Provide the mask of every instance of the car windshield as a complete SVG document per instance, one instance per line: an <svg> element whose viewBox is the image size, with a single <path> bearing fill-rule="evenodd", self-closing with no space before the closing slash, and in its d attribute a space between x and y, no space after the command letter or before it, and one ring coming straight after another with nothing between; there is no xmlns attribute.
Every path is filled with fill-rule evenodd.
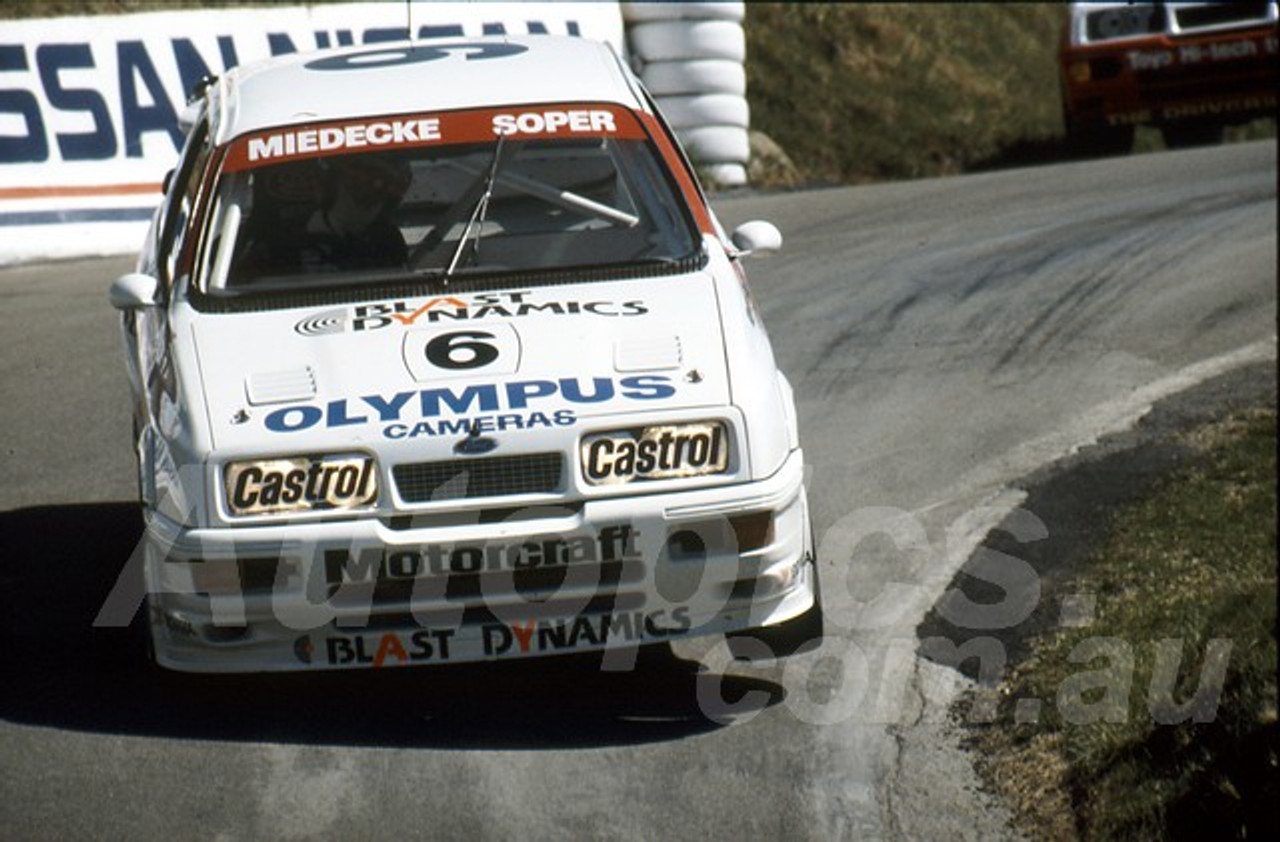
<svg viewBox="0 0 1280 842"><path fill-rule="evenodd" d="M469 276L676 261L696 253L698 240L692 222L673 191L671 178L641 131L629 135L587 129L561 138L545 130L523 133L513 130L478 142L357 145L334 154L290 155L279 134L262 138L223 168L211 211L204 288L210 294L226 296L432 279L446 286ZM354 136L350 125L334 131L335 145ZM323 147L326 129L317 129L313 145ZM305 131L293 131L297 148L304 145ZM400 134L421 141L423 119L418 134L403 130ZM378 124L368 124L364 133L373 138Z"/></svg>

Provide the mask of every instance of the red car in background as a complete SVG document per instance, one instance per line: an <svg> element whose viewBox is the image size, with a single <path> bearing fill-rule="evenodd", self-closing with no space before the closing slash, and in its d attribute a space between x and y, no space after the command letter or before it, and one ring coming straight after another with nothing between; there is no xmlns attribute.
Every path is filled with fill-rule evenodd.
<svg viewBox="0 0 1280 842"><path fill-rule="evenodd" d="M1167 146L1176 147L1220 142L1224 127L1276 115L1278 41L1276 2L1172 2L1168 3L1072 3L1059 52L1065 129L1069 146L1079 152L1091 154L1121 154L1131 150L1137 125L1159 127Z"/></svg>

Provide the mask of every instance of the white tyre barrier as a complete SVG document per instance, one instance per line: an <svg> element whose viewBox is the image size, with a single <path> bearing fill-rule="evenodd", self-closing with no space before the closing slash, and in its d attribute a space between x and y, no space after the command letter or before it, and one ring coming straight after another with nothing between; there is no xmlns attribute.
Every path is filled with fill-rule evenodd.
<svg viewBox="0 0 1280 842"><path fill-rule="evenodd" d="M622 17L627 23L669 20L728 20L740 22L745 18L745 2L722 2L711 0L711 2L621 2Z"/></svg>
<svg viewBox="0 0 1280 842"><path fill-rule="evenodd" d="M746 75L744 65L738 61L714 59L683 61L667 61L647 63L642 67L640 74L641 80L652 95L656 97L683 95L720 93L742 95L746 93Z"/></svg>
<svg viewBox="0 0 1280 842"><path fill-rule="evenodd" d="M746 41L742 24L746 6L741 2L622 3L622 15L627 24L627 39L642 81L653 96L692 161L710 182L723 187L741 186L748 182L746 164L750 158L749 125L745 67Z"/></svg>
<svg viewBox="0 0 1280 842"><path fill-rule="evenodd" d="M738 163L717 163L713 164L700 165L699 170L707 180L720 187L740 187L748 184L748 175L745 165Z"/></svg>
<svg viewBox="0 0 1280 842"><path fill-rule="evenodd" d="M628 38L632 48L645 62L699 59L724 59L742 63L746 55L745 34L740 23L722 20L703 20L699 21L670 20L633 24L628 30Z"/></svg>
<svg viewBox="0 0 1280 842"><path fill-rule="evenodd" d="M747 129L735 126L716 126L712 125L687 129L677 132L684 149L696 163L736 163L745 164L749 159L750 153Z"/></svg>
<svg viewBox="0 0 1280 842"><path fill-rule="evenodd" d="M671 127L678 130L709 125L725 125L749 128L749 107L745 97L737 94L712 93L688 96L657 97L657 103Z"/></svg>

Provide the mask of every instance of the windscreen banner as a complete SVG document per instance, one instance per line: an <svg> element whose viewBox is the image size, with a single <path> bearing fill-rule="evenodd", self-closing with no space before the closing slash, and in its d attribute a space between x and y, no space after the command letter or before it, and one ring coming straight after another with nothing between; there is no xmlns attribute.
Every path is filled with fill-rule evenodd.
<svg viewBox="0 0 1280 842"><path fill-rule="evenodd" d="M0 265L39 259L130 253L140 248L152 212L159 202L164 176L174 166L184 138L179 120L191 92L202 79L267 57L332 47L423 39L538 33L579 36L607 42L625 55L623 21L617 2L531 3L370 2L38 19L0 21Z"/></svg>

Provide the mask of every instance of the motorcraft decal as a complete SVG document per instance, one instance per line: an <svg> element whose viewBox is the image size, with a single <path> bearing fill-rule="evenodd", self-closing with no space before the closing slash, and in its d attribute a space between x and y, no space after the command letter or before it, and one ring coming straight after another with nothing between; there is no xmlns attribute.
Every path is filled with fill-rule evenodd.
<svg viewBox="0 0 1280 842"><path fill-rule="evenodd" d="M307 316L294 325L294 331L303 336L319 336L350 332L368 332L397 326L406 328L421 324L470 321L498 318L512 319L533 316L593 315L603 317L626 317L643 315L649 312L644 302L639 300L625 301L530 300L528 291L477 294L468 297L440 296L422 300L402 300L329 310Z"/></svg>
<svg viewBox="0 0 1280 842"><path fill-rule="evenodd" d="M578 420L572 409L540 410L539 405L552 400L582 405L599 404L618 399L648 401L668 399L677 393L670 377L659 375L637 375L617 379L609 377L543 379L430 388L331 400L322 405L296 404L277 408L263 417L267 431L284 434L319 428L331 429L381 424L383 435L394 440L421 436L458 435L555 426L571 426Z"/></svg>
<svg viewBox="0 0 1280 842"><path fill-rule="evenodd" d="M522 539L514 543L487 541L480 543L439 543L410 548L372 547L354 553L349 549L328 549L323 552L324 575L330 597L344 586L494 572L540 570L566 567L577 564L596 564L621 561L635 561L643 558L636 544L641 532L629 524L611 524L593 534L562 536L537 536Z"/></svg>

